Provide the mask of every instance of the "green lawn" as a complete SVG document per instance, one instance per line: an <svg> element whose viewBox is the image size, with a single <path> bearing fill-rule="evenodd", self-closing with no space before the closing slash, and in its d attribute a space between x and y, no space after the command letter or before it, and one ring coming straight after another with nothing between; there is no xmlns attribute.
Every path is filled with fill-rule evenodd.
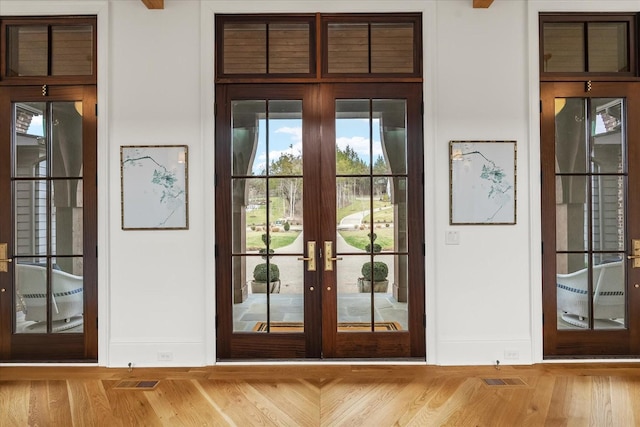
<svg viewBox="0 0 640 427"><path fill-rule="evenodd" d="M339 231L340 235L344 238L346 242L350 245L360 249L365 250L366 246L370 241L368 236L369 230L365 229L363 230L343 230ZM383 250L394 250L394 232L392 227L387 228L383 226L382 228L375 228L374 231L377 236L375 243L380 244Z"/></svg>
<svg viewBox="0 0 640 427"><path fill-rule="evenodd" d="M351 204L345 207L338 209L337 214L337 223L339 223L345 216L370 209L369 199L357 199ZM377 199L373 201L373 207L376 208L390 206L390 202L384 202ZM376 221L384 219L383 215L389 210L391 219L393 210L390 209L377 213L374 218Z"/></svg>
<svg viewBox="0 0 640 427"><path fill-rule="evenodd" d="M270 249L277 249L291 244L297 237L300 232L299 230L291 230L287 232L282 231L270 233L271 239ZM261 237L264 231L247 231L246 238L247 251L258 250L265 247Z"/></svg>
<svg viewBox="0 0 640 427"><path fill-rule="evenodd" d="M249 225L264 225L266 222L266 205L260 205L257 209L246 212L246 223ZM271 197L269 221L272 223L284 216L282 198L280 197Z"/></svg>

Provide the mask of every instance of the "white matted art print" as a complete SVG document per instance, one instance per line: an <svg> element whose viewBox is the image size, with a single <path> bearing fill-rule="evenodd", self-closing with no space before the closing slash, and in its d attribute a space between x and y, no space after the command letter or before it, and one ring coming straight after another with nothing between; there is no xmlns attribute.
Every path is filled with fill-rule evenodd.
<svg viewBox="0 0 640 427"><path fill-rule="evenodd" d="M122 230L188 229L188 147L184 145L142 145L138 146L121 146L121 190Z"/></svg>
<svg viewBox="0 0 640 427"><path fill-rule="evenodd" d="M512 225L516 223L516 141L450 141L450 225L478 225L482 224L505 225Z"/></svg>

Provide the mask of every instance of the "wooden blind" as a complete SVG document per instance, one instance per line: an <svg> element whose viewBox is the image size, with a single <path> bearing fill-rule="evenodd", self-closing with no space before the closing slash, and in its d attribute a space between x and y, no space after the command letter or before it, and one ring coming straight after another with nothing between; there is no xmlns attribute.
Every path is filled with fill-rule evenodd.
<svg viewBox="0 0 640 427"><path fill-rule="evenodd" d="M411 74L415 73L414 54L416 47L414 41L415 30L413 22L331 23L327 27L327 74Z"/></svg>
<svg viewBox="0 0 640 427"><path fill-rule="evenodd" d="M90 18L77 19L71 18L51 19L33 19L4 20L2 39L5 46L6 55L3 59L3 77L15 78L26 77L76 77L83 76L95 77L95 53L96 47L94 19Z"/></svg>
<svg viewBox="0 0 640 427"><path fill-rule="evenodd" d="M637 75L637 70L635 65L637 56L636 29L636 14L621 15L595 14L540 14L541 72L546 77L553 78L557 76L566 77L571 74L583 74L592 73L600 76L625 74L630 75ZM565 73L563 75L545 73Z"/></svg>
<svg viewBox="0 0 640 427"><path fill-rule="evenodd" d="M91 75L93 71L93 28L90 26L54 26L52 29L52 75Z"/></svg>
<svg viewBox="0 0 640 427"><path fill-rule="evenodd" d="M629 71L627 35L627 23L589 23L587 27L589 54L588 72L622 72Z"/></svg>
<svg viewBox="0 0 640 427"><path fill-rule="evenodd" d="M328 71L330 74L337 73L369 73L369 27L367 23L329 23L327 37L327 53Z"/></svg>
<svg viewBox="0 0 640 427"><path fill-rule="evenodd" d="M268 15L217 15L216 20L216 36L218 40L216 56L216 77L225 81L230 79L285 78L368 78L372 77L395 78L421 78L422 71L421 58L421 14L331 14L297 15L290 14Z"/></svg>
<svg viewBox="0 0 640 427"><path fill-rule="evenodd" d="M11 76L46 76L48 71L48 30L46 26L11 26L8 30L8 67L7 74Z"/></svg>
<svg viewBox="0 0 640 427"><path fill-rule="evenodd" d="M310 72L310 32L309 23L231 23L224 24L224 53L223 57L224 69L224 74L294 74Z"/></svg>
<svg viewBox="0 0 640 427"><path fill-rule="evenodd" d="M371 25L371 73L412 73L414 70L414 27L412 23L375 23Z"/></svg>
<svg viewBox="0 0 640 427"><path fill-rule="evenodd" d="M224 26L224 43L223 47L224 55L224 74L265 74L267 71L266 38L266 24L242 23L226 23Z"/></svg>
<svg viewBox="0 0 640 427"><path fill-rule="evenodd" d="M310 29L307 23L298 24L280 23L269 24L269 73L303 73L305 74L310 72L310 45L309 41Z"/></svg>

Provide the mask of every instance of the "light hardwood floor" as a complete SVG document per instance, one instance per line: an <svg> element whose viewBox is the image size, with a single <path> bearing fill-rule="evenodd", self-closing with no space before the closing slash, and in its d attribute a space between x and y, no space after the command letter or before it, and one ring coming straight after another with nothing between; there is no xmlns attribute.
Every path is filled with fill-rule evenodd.
<svg viewBox="0 0 640 427"><path fill-rule="evenodd" d="M177 369L118 369L70 367L0 367L0 426L6 426L287 426L557 426L640 426L640 364L546 364L530 366L470 367L327 365L253 366L240 365ZM160 380L154 390L117 389L123 380ZM502 379L506 385L487 385L486 379Z"/></svg>

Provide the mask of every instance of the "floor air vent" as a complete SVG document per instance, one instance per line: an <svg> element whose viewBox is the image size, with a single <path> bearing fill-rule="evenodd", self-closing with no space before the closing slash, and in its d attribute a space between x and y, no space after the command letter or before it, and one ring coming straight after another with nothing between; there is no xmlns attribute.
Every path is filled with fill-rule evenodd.
<svg viewBox="0 0 640 427"><path fill-rule="evenodd" d="M158 384L160 380L123 380L117 384L114 388L116 389L135 390L153 390Z"/></svg>
<svg viewBox="0 0 640 427"><path fill-rule="evenodd" d="M484 384L488 386L503 386L518 387L518 386L522 387L528 385L524 381L519 378L482 378Z"/></svg>

